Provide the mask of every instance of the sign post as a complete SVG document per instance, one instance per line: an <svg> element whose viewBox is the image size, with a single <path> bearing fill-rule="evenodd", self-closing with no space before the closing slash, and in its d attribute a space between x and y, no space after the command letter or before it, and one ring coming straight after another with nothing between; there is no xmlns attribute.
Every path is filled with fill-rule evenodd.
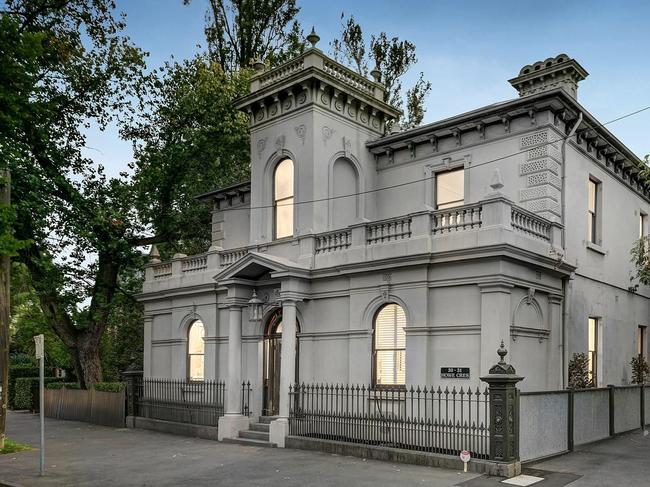
<svg viewBox="0 0 650 487"><path fill-rule="evenodd" d="M469 451L465 450L462 450L460 454L460 458L464 465L464 472L468 472L468 464L471 458L471 455Z"/></svg>
<svg viewBox="0 0 650 487"><path fill-rule="evenodd" d="M35 345L35 355L39 360L39 399L40 407L39 405L40 425L40 454L39 473L42 477L44 473L45 465L45 454L44 450L45 446L44 425L44 410L45 406L44 395L44 335L41 334L34 337Z"/></svg>

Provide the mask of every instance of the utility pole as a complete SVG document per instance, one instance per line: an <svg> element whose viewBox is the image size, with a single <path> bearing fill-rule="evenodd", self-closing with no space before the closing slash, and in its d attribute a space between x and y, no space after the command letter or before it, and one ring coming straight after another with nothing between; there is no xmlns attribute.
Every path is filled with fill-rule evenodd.
<svg viewBox="0 0 650 487"><path fill-rule="evenodd" d="M10 309L10 258L8 254L2 254L0 257L0 449L4 449L6 425L6 418L8 403L8 379L9 357L9 331ZM10 204L10 173L8 169L0 170L0 207L8 207Z"/></svg>

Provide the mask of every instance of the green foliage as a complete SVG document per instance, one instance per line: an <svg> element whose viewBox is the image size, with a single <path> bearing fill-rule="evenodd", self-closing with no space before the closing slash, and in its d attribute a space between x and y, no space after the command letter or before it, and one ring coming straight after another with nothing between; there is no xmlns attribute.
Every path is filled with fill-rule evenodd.
<svg viewBox="0 0 650 487"><path fill-rule="evenodd" d="M0 454L5 454L16 453L22 451L28 451L32 449L30 445L18 443L6 437L4 443L4 448L0 449Z"/></svg>
<svg viewBox="0 0 650 487"><path fill-rule="evenodd" d="M369 36L371 41L367 42L361 27L351 14L346 20L345 13L341 13L341 36L330 43L335 60L347 63L360 74L367 77L371 69L378 69L381 74L381 81L386 89L385 102L402 110L407 115L401 117L397 122L405 128L411 128L421 124L425 113L424 102L431 90L431 83L424 80L424 74L420 73L419 77L415 84L406 91L406 103L404 103L403 94L402 77L417 63L416 48L412 42L395 37L389 38L385 32Z"/></svg>
<svg viewBox="0 0 650 487"><path fill-rule="evenodd" d="M98 382L93 385L93 387L96 391L109 392L122 392L125 387L125 382Z"/></svg>
<svg viewBox="0 0 650 487"><path fill-rule="evenodd" d="M52 389L56 390L64 388L69 389L76 389L74 390L81 389L80 383L76 382L51 382L45 385L46 390L47 389Z"/></svg>
<svg viewBox="0 0 650 487"><path fill-rule="evenodd" d="M159 247L164 259L177 252L192 254L206 251L210 243L210 207L194 199L196 195L223 186L247 179L249 175L249 145L248 124L246 116L233 108L232 101L248 91L248 74L245 70L230 75L203 55L180 63L168 64L161 70L159 84L153 93L145 115L124 134L135 141L136 156L135 175L138 209L143 218L151 223L155 233L165 245Z"/></svg>
<svg viewBox="0 0 650 487"><path fill-rule="evenodd" d="M568 374L569 378L568 387L571 389L581 389L595 387L595 386L589 376L589 359L587 353L574 353L568 364Z"/></svg>
<svg viewBox="0 0 650 487"><path fill-rule="evenodd" d="M301 52L303 48L303 33L296 17L300 10L296 5L296 0L210 0L206 16L205 32L210 59L220 65L225 72L233 73L241 69L249 68L252 62L258 59L270 65L281 63ZM192 0L184 0L184 4L189 4Z"/></svg>
<svg viewBox="0 0 650 487"><path fill-rule="evenodd" d="M633 384L643 384L650 379L650 367L644 355L637 355L631 359L630 364L632 368L632 377L631 379Z"/></svg>
<svg viewBox="0 0 650 487"><path fill-rule="evenodd" d="M16 380L14 402L14 408L18 410L25 410L38 411L40 406L39 385L39 377L21 377ZM57 382L61 382L65 379L50 377L45 377L44 382L45 386L50 383Z"/></svg>
<svg viewBox="0 0 650 487"><path fill-rule="evenodd" d="M39 369L37 366L30 364L23 364L15 365L11 364L8 370L8 408L14 408L14 401L16 389L16 381L21 378L38 377L39 375ZM51 369L45 369L45 375L51 375L52 371Z"/></svg>
<svg viewBox="0 0 650 487"><path fill-rule="evenodd" d="M97 350L116 290L120 269L137 261L140 253L134 250L129 239L143 227L132 207L133 194L127 177L108 178L101 166L84 156L86 129L93 125L102 129L112 122L120 124L132 118L147 81L143 53L121 34L124 27L122 20L114 16L114 2L110 0L69 0L65 2L49 2L29 0L7 0L0 21L0 123L0 159L11 170L13 203L16 214L14 225L16 239L30 243L18 251L19 259L26 267L45 322L75 356L73 362L82 381L100 379L101 371Z"/></svg>

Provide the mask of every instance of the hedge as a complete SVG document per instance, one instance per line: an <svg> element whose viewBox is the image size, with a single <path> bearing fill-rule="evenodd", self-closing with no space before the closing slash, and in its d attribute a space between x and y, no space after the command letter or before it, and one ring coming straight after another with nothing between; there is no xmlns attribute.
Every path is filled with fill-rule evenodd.
<svg viewBox="0 0 650 487"><path fill-rule="evenodd" d="M17 364L9 366L8 383L8 407L11 409L15 408L14 404L15 388L16 381L18 378L31 377L39 377L39 368L29 364ZM50 367L45 367L45 377L53 376L53 369Z"/></svg>
<svg viewBox="0 0 650 487"><path fill-rule="evenodd" d="M61 389L65 387L65 388L70 389L79 389L81 388L79 383L77 382L51 382L48 384L46 384L46 388L49 389Z"/></svg>
<svg viewBox="0 0 650 487"><path fill-rule="evenodd" d="M39 377L22 377L16 379L15 385L14 404L14 409L27 409L33 411L38 411L40 402L39 391ZM46 377L44 380L45 384L53 382L63 382L63 378Z"/></svg>
<svg viewBox="0 0 650 487"><path fill-rule="evenodd" d="M125 382L98 382L93 385L93 389L97 391L110 392L120 392L124 390L125 386ZM80 384L77 382L52 382L46 385L46 389L61 389L65 387L67 389L80 389Z"/></svg>
<svg viewBox="0 0 650 487"><path fill-rule="evenodd" d="M120 392L124 390L125 386L125 382L99 382L94 384L93 388L97 391L110 392Z"/></svg>

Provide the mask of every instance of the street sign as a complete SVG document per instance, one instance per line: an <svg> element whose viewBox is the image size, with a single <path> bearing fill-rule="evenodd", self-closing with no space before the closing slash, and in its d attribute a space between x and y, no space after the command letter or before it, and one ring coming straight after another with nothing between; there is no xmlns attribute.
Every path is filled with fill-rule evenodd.
<svg viewBox="0 0 650 487"><path fill-rule="evenodd" d="M441 367L441 379L470 379L470 367Z"/></svg>
<svg viewBox="0 0 650 487"><path fill-rule="evenodd" d="M471 459L471 455L469 451L465 450L462 450L459 455L461 460L464 464L464 472L468 472L468 463Z"/></svg>
<svg viewBox="0 0 650 487"><path fill-rule="evenodd" d="M35 346L35 357L38 359L44 358L44 336L45 335L41 334L40 335L34 336Z"/></svg>

